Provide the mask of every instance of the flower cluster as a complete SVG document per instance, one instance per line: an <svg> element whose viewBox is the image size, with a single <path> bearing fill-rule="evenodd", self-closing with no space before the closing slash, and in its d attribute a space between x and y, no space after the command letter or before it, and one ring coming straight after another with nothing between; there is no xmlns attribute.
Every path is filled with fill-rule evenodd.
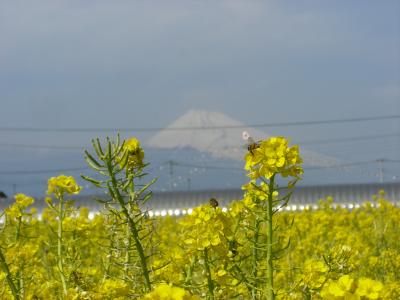
<svg viewBox="0 0 400 300"><path fill-rule="evenodd" d="M14 196L16 202L5 210L6 215L7 215L12 218L19 218L23 216L24 215L24 211L26 208L34 203L34 198L33 198L21 193L19 193Z"/></svg>
<svg viewBox="0 0 400 300"><path fill-rule="evenodd" d="M248 227L252 225L253 214L249 214L243 206L243 201L234 201L225 213L221 208L206 204L194 209L192 214L181 217L165 217L156 219L157 244L152 249L160 254L151 258L152 277L155 283L152 291L145 296L142 294L142 285L129 285L124 280L125 237L126 227L118 220L102 213L89 220L87 208L68 213L63 223L65 230L63 237L65 273L68 286L67 299L128 299L136 297L147 299L182 299L205 298L207 292L202 253L207 249L210 268L210 277L214 283L214 299L252 299L242 275L252 271L252 261L248 259L250 253L250 244L254 236L250 236ZM282 229L295 218L293 226L282 234L292 240L284 259L278 262L275 280L275 287L280 299L387 299L400 299L400 250L398 241L400 209L386 201L381 193L375 200L351 211L334 206L333 198L321 201L318 209L308 209L296 212L280 211L276 226ZM57 223L56 213L51 210L43 211L42 219L26 218L23 224L14 221L8 224L0 234L1 241L0 246L15 278L24 283L23 287L25 298L57 299L61 288L56 265L57 249L54 245L54 229ZM0 273L1 299L12 299L4 271ZM18 195L16 203L22 207L32 202L31 197ZM257 274L264 275L265 263L260 262L257 266ZM129 276L134 276L137 271L133 269ZM16 233L19 229L19 239L16 243ZM155 282L168 282L159 286ZM378 202L380 206L371 206Z"/></svg>
<svg viewBox="0 0 400 300"><path fill-rule="evenodd" d="M100 298L106 297L112 299L118 299L122 300L128 298L130 290L130 288L128 284L124 281L120 279L107 279L102 282L102 283L98 291L99 300Z"/></svg>
<svg viewBox="0 0 400 300"><path fill-rule="evenodd" d="M143 165L144 156L144 152L140 145L140 142L135 138L130 138L124 142L123 149L124 147L124 157L126 154L127 158L127 168L129 169L142 167Z"/></svg>
<svg viewBox="0 0 400 300"><path fill-rule="evenodd" d="M245 157L246 164L245 168L249 173L249 178L256 179L260 177L270 178L275 174L279 173L284 177L292 176L291 177L299 178L303 171L301 166L302 160L299 154L299 149L297 145L290 147L288 140L283 137L272 137L268 139L260 142L256 149L248 152Z"/></svg>
<svg viewBox="0 0 400 300"><path fill-rule="evenodd" d="M49 195L54 194L57 198L61 196L66 193L69 194L78 194L82 188L76 183L75 178L71 176L60 175L56 177L51 177L48 181L48 185L47 194Z"/></svg>
<svg viewBox="0 0 400 300"><path fill-rule="evenodd" d="M172 286L165 283L161 283L151 292L145 295L143 299L144 300L200 300L200 298L196 296L191 295L189 292L181 288Z"/></svg>
<svg viewBox="0 0 400 300"><path fill-rule="evenodd" d="M133 179L141 176L144 154L137 139L126 140L122 149L120 143L109 143L106 152L95 140L98 161L88 153L88 158L103 176L110 168L114 172L102 181L85 177L100 188L108 188L111 200L106 204L107 209L90 218L88 208L77 208L63 198L64 194L77 194L81 189L73 178L63 175L49 179L48 194L59 201L55 206L49 196L46 200L49 207L41 212L40 219L34 209L27 213L25 209L34 203L33 198L22 194L16 194L14 203L6 209L0 232L0 299L152 299L156 300L235 299L318 299L339 300L400 299L400 257L399 230L400 209L385 199L383 191L359 207L345 209L335 204L332 197L320 200L317 207L306 207L300 211L293 211L287 207L291 185L278 187L275 175L290 176L297 180L302 172L298 148L289 146L284 138L272 138L252 148L246 156L246 168L250 173L251 181L243 186L245 193L243 199L231 202L227 208L221 208L214 197L208 203L193 209L186 209L184 216L151 217L135 200L149 198L134 191ZM125 216L115 206L115 197L122 205ZM273 277L273 287L267 282ZM113 159L111 168L107 158ZM150 184L140 188L143 192Z"/></svg>
<svg viewBox="0 0 400 300"><path fill-rule="evenodd" d="M350 275L343 275L336 281L332 281L325 285L320 295L325 299L329 300L342 299L380 299L384 294L384 287L382 283L378 281L367 278L359 278L358 280L354 280Z"/></svg>
<svg viewBox="0 0 400 300"><path fill-rule="evenodd" d="M231 224L231 219L224 213L220 207L214 207L208 204L195 208L190 216L188 216L182 219L180 224L186 233L186 239L184 239L184 243L188 249L195 251L198 250L203 250L209 247L217 247L228 238Z"/></svg>
<svg viewBox="0 0 400 300"><path fill-rule="evenodd" d="M265 202L267 200L269 191L269 187L265 182L261 182L258 186L256 180L251 180L250 182L242 186L242 190L246 191L245 192L243 200L244 205L248 208L253 208L258 204L261 202ZM279 192L277 191L273 191L272 194L273 198L275 199L279 196Z"/></svg>

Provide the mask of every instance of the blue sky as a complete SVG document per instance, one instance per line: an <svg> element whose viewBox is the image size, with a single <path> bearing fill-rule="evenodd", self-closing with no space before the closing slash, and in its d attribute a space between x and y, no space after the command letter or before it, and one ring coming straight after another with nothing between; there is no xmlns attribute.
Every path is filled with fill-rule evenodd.
<svg viewBox="0 0 400 300"><path fill-rule="evenodd" d="M396 1L123 1L0 1L0 81L0 127L163 127L190 109L203 109L220 111L246 123L262 123L375 116L400 113L400 3ZM399 120L344 125L269 129L270 133L288 135L300 140L395 133L400 133ZM6 143L33 143L59 145L80 145L91 138L93 134L61 134L14 132L0 132L1 142ZM350 151L363 153L361 159L384 157L395 158L400 147L398 137L382 145L370 144L337 145L334 151L346 157ZM20 169L25 167L18 150L0 148L2 169L9 169L11 163ZM39 159L40 154L30 153L31 158Z"/></svg>

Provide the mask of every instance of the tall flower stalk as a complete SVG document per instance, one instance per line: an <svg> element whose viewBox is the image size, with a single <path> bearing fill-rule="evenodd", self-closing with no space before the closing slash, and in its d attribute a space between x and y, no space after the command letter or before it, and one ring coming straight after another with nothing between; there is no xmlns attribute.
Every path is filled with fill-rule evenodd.
<svg viewBox="0 0 400 300"><path fill-rule="evenodd" d="M5 277L7 281L7 283L10 289L15 300L20 300L19 291L17 288L12 275L10 271L8 263L7 263L1 248L0 249L0 264L1 270L5 273Z"/></svg>
<svg viewBox="0 0 400 300"><path fill-rule="evenodd" d="M282 196L278 194L282 189L277 186L276 181L279 174L284 178L291 177L295 179L288 183L286 188L293 188L303 171L301 167L302 159L300 158L298 146L294 146L290 147L287 140L282 137L274 137L254 144L249 147L249 151L245 157L246 163L245 168L248 172L251 181L243 187L246 191L244 202L247 208L252 214L254 221L254 226L249 228L253 231L252 246L252 279L253 283L251 288L251 292L253 299L258 299L260 292L259 284L264 280L258 274L259 266L263 264L260 260L265 256L266 274L265 294L269 300L275 299L276 293L274 289L274 260L278 259L280 253L288 247L289 243L285 246L278 248L275 239L274 216L282 207L287 205L291 195L291 191Z"/></svg>
<svg viewBox="0 0 400 300"><path fill-rule="evenodd" d="M53 177L48 180L48 188L47 193L49 196L52 195L58 200L58 205L53 203L52 199L50 197L46 198L46 202L51 209L56 213L57 217L57 229L56 233L57 237L57 267L60 279L62 285L62 289L61 298L64 299L67 294L68 289L68 285L64 268L64 246L63 235L64 237L63 223L66 216L64 194L78 194L82 188L76 183L75 179L71 176L61 175L57 177Z"/></svg>
<svg viewBox="0 0 400 300"><path fill-rule="evenodd" d="M35 211L34 209L29 212L26 209L34 203L34 198L33 198L21 193L14 195L15 201L12 205L5 209L5 221L1 231L6 230L6 227L14 229L14 234L10 236L10 239L5 238L6 246L6 253L12 249L18 252L22 250L27 241L27 237L26 235L31 227L29 223L30 220ZM24 284L25 279L26 279L24 271L28 263L25 259L20 256L18 256L12 259L5 257L1 247L0 248L0 266L5 275L6 280L14 299L24 299L26 290ZM23 249L28 253L27 249Z"/></svg>
<svg viewBox="0 0 400 300"><path fill-rule="evenodd" d="M82 178L92 183L97 187L108 190L108 194L111 199L104 201L106 208L112 213L118 216L126 222L130 235L127 240L132 238L134 246L139 257L139 263L144 285L144 291L151 291L151 282L150 273L148 265L148 257L143 243L150 233L146 231L145 221L148 216L142 211L144 203L152 196L147 190L156 180L153 180L146 184L140 185L136 182L145 175L143 171L146 165L143 161L144 159L144 152L138 140L134 138L121 142L119 134L115 143L107 138L106 145L102 146L99 139L92 140L92 142L95 153L94 155L85 150L85 159L89 166L105 178L101 180L82 175ZM128 270L127 268L130 261L130 256L129 249L126 249L125 264L125 275ZM116 204L119 208L119 210L114 209Z"/></svg>

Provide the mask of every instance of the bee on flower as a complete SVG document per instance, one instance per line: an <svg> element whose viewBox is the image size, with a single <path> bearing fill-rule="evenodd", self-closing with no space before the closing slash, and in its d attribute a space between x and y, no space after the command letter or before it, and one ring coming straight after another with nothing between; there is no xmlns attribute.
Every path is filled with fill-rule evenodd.
<svg viewBox="0 0 400 300"><path fill-rule="evenodd" d="M144 152L142 148L138 139L134 138L130 138L124 142L123 147L124 153L121 160L125 162L126 159L126 165L129 170L136 168L140 168L143 167L144 163L143 164L144 158Z"/></svg>
<svg viewBox="0 0 400 300"><path fill-rule="evenodd" d="M209 200L209 204L214 208L218 207L219 205L218 201L214 198L210 198Z"/></svg>
<svg viewBox="0 0 400 300"><path fill-rule="evenodd" d="M254 150L256 150L260 146L259 142L256 142L253 137L251 137L249 133L246 131L245 130L242 134L242 138L247 142L247 149L250 154L254 155Z"/></svg>
<svg viewBox="0 0 400 300"><path fill-rule="evenodd" d="M261 141L256 148L253 147L251 152L248 152L245 156L245 170L249 171L250 178L255 179L261 176L269 179L275 174L279 173L284 177L292 176L290 177L300 178L300 176L303 172L301 165L303 161L302 160L299 153L299 149L298 145L290 146L288 140L283 137L272 137L268 139Z"/></svg>

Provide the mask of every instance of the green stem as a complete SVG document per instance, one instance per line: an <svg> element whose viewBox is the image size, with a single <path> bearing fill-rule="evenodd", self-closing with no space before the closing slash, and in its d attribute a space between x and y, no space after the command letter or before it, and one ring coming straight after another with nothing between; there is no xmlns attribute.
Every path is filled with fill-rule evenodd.
<svg viewBox="0 0 400 300"><path fill-rule="evenodd" d="M209 264L208 255L208 251L206 247L204 250L204 262L206 271L208 288L209 299L213 300L214 298L214 283L211 276L211 272Z"/></svg>
<svg viewBox="0 0 400 300"><path fill-rule="evenodd" d="M18 269L15 275L15 277L17 288L19 292L19 294L23 299L23 282L22 277L20 274L22 267L21 269L20 261L19 264ZM15 238L15 242L18 246L18 253L20 249L20 245L19 241L21 230L22 216L22 212L20 209L21 217L20 215L17 219L17 224Z"/></svg>
<svg viewBox="0 0 400 300"><path fill-rule="evenodd" d="M59 198L58 217L58 221L57 242L57 255L58 267L61 280L63 289L62 298L63 300L65 295L67 295L67 287L66 282L63 265L63 253L62 249L63 229L63 217L64 219L63 210L63 195L61 194Z"/></svg>
<svg viewBox="0 0 400 300"><path fill-rule="evenodd" d="M108 251L107 259L105 263L105 275L104 273L103 279L105 279L111 276L111 271L110 271L112 263L113 252L112 250L114 247L114 237L116 236L115 232L116 232L115 226L115 222L111 222L112 226L108 229L111 234L108 237L109 242L110 240L110 245Z"/></svg>
<svg viewBox="0 0 400 300"><path fill-rule="evenodd" d="M125 245L126 251L125 255L124 274L125 278L128 279L129 277L129 268L131 260L130 254L131 242L131 234L128 226L126 227L125 238Z"/></svg>
<svg viewBox="0 0 400 300"><path fill-rule="evenodd" d="M16 230L16 234L15 239L17 243L18 241L20 236L21 226L22 218L21 216L17 218L18 222L18 224Z"/></svg>
<svg viewBox="0 0 400 300"><path fill-rule="evenodd" d="M255 299L256 295L254 294L255 296L253 296L253 290L256 290L256 287L251 285L248 281L245 275L238 265L236 263L234 267L237 272L237 273L240 277L240 280L245 283L246 286L248 290L252 295L253 299Z"/></svg>
<svg viewBox="0 0 400 300"><path fill-rule="evenodd" d="M131 217L127 209L122 196L119 190L117 181L114 173L112 169L110 158L107 162L107 167L109 175L111 179L112 187L118 202L119 203L123 213L128 221L129 228L132 234L134 240L135 246L139 256L143 275L145 283L145 291L147 292L151 290L151 284L146 259L139 235L136 225L134 221Z"/></svg>
<svg viewBox="0 0 400 300"><path fill-rule="evenodd" d="M275 296L273 286L273 257L272 253L273 249L272 250L273 240L273 224L272 220L273 216L273 196L274 188L275 174L270 178L269 185L268 196L267 219L267 290L268 300L274 300Z"/></svg>
<svg viewBox="0 0 400 300"><path fill-rule="evenodd" d="M185 280L185 284L187 285L191 285L193 272L194 266L195 261L193 260L191 260L191 262L189 266L188 268L187 266L187 270Z"/></svg>
<svg viewBox="0 0 400 300"><path fill-rule="evenodd" d="M8 265L5 260L5 258L0 248L0 264L3 271L6 275L7 282L10 288L13 295L14 299L18 300L20 299L18 290L17 289L12 279L12 276L9 269Z"/></svg>
<svg viewBox="0 0 400 300"><path fill-rule="evenodd" d="M253 286L251 291L252 299L256 299L257 297L257 292L258 282L257 278L258 262L258 240L259 236L260 222L258 218L254 221L254 229L255 227L254 236L252 242L253 242L252 257L252 272L253 278L255 278L254 286Z"/></svg>

